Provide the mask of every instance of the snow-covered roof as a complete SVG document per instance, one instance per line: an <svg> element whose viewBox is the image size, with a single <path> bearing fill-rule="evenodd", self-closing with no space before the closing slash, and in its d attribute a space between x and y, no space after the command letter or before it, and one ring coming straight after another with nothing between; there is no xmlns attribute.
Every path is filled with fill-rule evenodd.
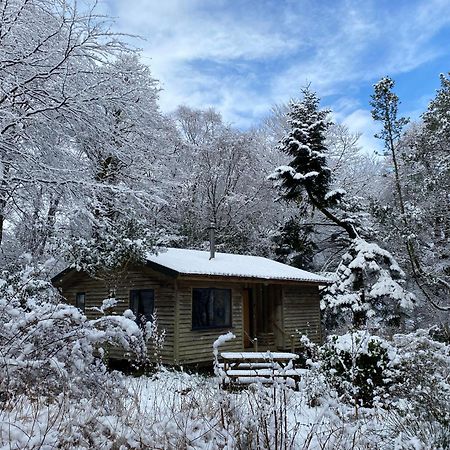
<svg viewBox="0 0 450 450"><path fill-rule="evenodd" d="M210 260L210 253L206 251L191 250L171 248L161 250L156 254L148 254L147 257L148 262L157 264L183 275L193 275L224 276L274 280L285 280L310 282L327 284L331 281L327 278L262 257L244 255L240 255L216 252L214 258Z"/></svg>

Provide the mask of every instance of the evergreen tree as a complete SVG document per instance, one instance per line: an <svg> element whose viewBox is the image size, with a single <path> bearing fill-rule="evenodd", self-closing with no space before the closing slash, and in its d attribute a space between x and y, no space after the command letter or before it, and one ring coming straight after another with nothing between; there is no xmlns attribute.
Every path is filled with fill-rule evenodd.
<svg viewBox="0 0 450 450"><path fill-rule="evenodd" d="M393 91L395 83L391 78L385 77L375 84L371 102L373 119L382 123L382 132L375 136L384 141L386 153L392 163L394 191L394 200L388 209L383 205L379 210L381 214L390 216L392 234L403 244L404 250L413 277L422 294L435 309L448 310L447 306L442 305L443 291L448 295L450 284L445 274L438 274L436 270L436 257L439 252L429 246L430 235L438 235L437 241L448 233L448 215L442 205L448 202L449 171L448 145L450 134L448 123L450 107L450 81L441 74L441 87L436 97L430 104L428 110L423 116L424 126L410 130L408 134L403 134L404 127L408 123L408 119L398 116L399 99ZM427 262L430 251L433 255L431 267ZM445 260L448 248L442 254ZM442 269L445 264L438 264ZM425 235L420 236L422 229Z"/></svg>
<svg viewBox="0 0 450 450"><path fill-rule="evenodd" d="M350 317L345 321L347 326L376 326L390 324L398 324L406 311L412 307L413 296L404 290L402 284L403 273L389 252L364 240L357 229L357 214L352 218L351 209L344 202L345 190L338 188L332 188L332 173L327 164L326 131L331 123L327 118L330 111L319 109L319 100L315 93L305 89L303 99L299 102L292 102L288 122L291 128L280 144L280 149L294 159L288 165L278 167L270 177L280 187L282 196L285 200L298 202L307 201L335 225L345 230L349 239L348 250L344 255L336 274L334 282L326 291L322 305L330 322L336 327L339 317L346 319L346 311Z"/></svg>
<svg viewBox="0 0 450 450"><path fill-rule="evenodd" d="M276 246L275 251L276 260L300 268L311 268L314 253L317 249L317 244L310 238L313 231L313 226L301 224L297 218L290 217L285 224L280 227L278 231L272 239Z"/></svg>
<svg viewBox="0 0 450 450"><path fill-rule="evenodd" d="M401 325L406 311L413 309L415 297L405 289L405 275L394 258L390 253L374 243L369 243L363 239L358 238L352 241L335 274L335 282L325 291L322 301L322 308L325 314L325 323L330 328L337 328L352 323L356 326L366 325L376 329L383 326L397 327Z"/></svg>
<svg viewBox="0 0 450 450"><path fill-rule="evenodd" d="M303 92L303 100L299 102L292 101L288 116L288 122L291 128L286 137L281 140L279 149L293 158L289 165L279 167L269 176L281 189L283 199L299 203L303 200L307 200L311 205L321 211L326 217L337 225L345 229L351 239L356 238L357 234L352 221L340 218L330 211L330 207L336 206L345 195L345 191L341 189L330 190L332 178L331 171L326 162L328 150L326 146L326 131L332 124L328 117L330 110L319 110L320 101L315 93L306 88Z"/></svg>
<svg viewBox="0 0 450 450"><path fill-rule="evenodd" d="M290 111L288 113L288 122L291 128L286 137L282 139L279 149L294 158L287 167L281 167L277 169L282 181L281 186L284 190L283 196L288 200L298 199L303 190L317 202L325 205L328 201L327 195L331 181L331 171L326 165L325 157L327 150L325 143L326 139L326 130L330 127L331 123L328 119L329 110L319 110L319 100L316 94L307 89L303 91L304 97L302 102L292 102Z"/></svg>

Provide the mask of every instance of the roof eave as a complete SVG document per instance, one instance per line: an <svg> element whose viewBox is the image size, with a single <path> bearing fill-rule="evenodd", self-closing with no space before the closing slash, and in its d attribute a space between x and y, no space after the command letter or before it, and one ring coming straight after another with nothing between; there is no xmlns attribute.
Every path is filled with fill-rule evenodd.
<svg viewBox="0 0 450 450"><path fill-rule="evenodd" d="M50 282L54 285L62 281L62 278L66 276L68 274L73 271L76 271L76 269L72 267L68 267L66 268L51 278Z"/></svg>
<svg viewBox="0 0 450 450"><path fill-rule="evenodd" d="M180 275L181 275L180 272L179 272L164 265L156 263L156 262L148 260L146 260L145 265L146 266L158 272L162 273L171 277L176 278Z"/></svg>
<svg viewBox="0 0 450 450"><path fill-rule="evenodd" d="M186 273L178 272L180 279L188 280L192 279L195 280L208 278L206 279L226 280L224 279L244 282L280 284L297 284L320 285L328 285L333 283L328 280L305 280L286 278L271 278L255 277L234 275L218 274L210 274L190 273Z"/></svg>

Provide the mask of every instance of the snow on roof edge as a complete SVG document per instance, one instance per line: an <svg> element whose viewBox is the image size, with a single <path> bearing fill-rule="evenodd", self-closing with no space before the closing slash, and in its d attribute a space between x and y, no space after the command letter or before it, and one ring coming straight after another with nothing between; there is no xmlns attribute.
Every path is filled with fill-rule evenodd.
<svg viewBox="0 0 450 450"><path fill-rule="evenodd" d="M332 282L330 279L319 275L262 257L246 255L239 255L217 252L215 259L209 260L209 252L205 251L170 248L165 248L157 254L148 254L146 258L149 263L154 263L160 266L176 272L183 276L208 276L215 277L224 276L229 277L302 282L308 282L318 284L328 284Z"/></svg>

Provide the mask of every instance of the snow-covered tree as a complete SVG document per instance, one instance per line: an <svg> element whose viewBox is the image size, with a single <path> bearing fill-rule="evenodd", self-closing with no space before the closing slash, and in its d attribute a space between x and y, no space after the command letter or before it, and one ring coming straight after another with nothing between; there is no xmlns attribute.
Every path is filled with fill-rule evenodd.
<svg viewBox="0 0 450 450"><path fill-rule="evenodd" d="M109 31L109 19L95 14L95 4L81 6L74 1L44 0L15 0L0 4L1 17L0 75L2 79L2 93L0 99L0 241L3 259L12 261L25 250L42 259L46 252L62 254L68 243L76 244L69 253L77 257L76 264L80 264L82 255L89 255L88 266L103 259L122 263L137 254L137 247L150 249L154 242L155 216L164 202L164 179L159 176L164 152L171 152L170 131L157 105L158 85L147 66L141 63L137 54L122 44L117 36ZM116 259L103 252L114 247ZM116 245L126 239L138 245ZM128 251L119 257L119 250Z"/></svg>
<svg viewBox="0 0 450 450"><path fill-rule="evenodd" d="M214 224L216 231L218 248L233 252L267 254L270 245L269 232L271 228L272 218L265 220L273 209L267 206L272 203L270 185L265 178L265 162L259 136L255 133L238 131L223 123L221 116L214 109L196 110L183 106L173 115L180 135L176 152L169 158L170 162L167 166L165 179L169 181L169 204L162 212L168 216L173 235L168 244L196 248L207 246L210 225Z"/></svg>
<svg viewBox="0 0 450 450"><path fill-rule="evenodd" d="M367 325L374 330L387 325L394 328L400 326L406 314L414 308L415 297L405 289L405 275L392 255L374 243L369 243L362 239L355 239L349 247L337 269L334 282L325 292L322 301L322 309L325 314L325 321L330 328L334 328L351 323L356 326Z"/></svg>
<svg viewBox="0 0 450 450"><path fill-rule="evenodd" d="M372 97L373 115L374 119L382 123L383 129L379 136L384 141L388 160L391 166L391 183L394 195L388 196L382 204L374 201L375 213L382 225L382 233L396 248L399 255L405 262L421 296L426 299L435 309L448 310L447 299L450 291L450 281L445 271L447 248L447 241L445 237L448 231L449 215L446 208L442 208L448 201L449 175L448 153L449 137L447 119L450 109L449 94L450 90L448 80L441 75L441 88L423 116L423 123L412 126L407 132L403 133L404 126L408 120L398 117L398 97L393 93L394 81L387 77L382 79L375 86L375 91ZM397 244L403 243L403 248Z"/></svg>
<svg viewBox="0 0 450 450"><path fill-rule="evenodd" d="M293 158L289 165L278 167L270 177L281 190L281 195L288 201L307 201L325 216L332 224L346 231L348 249L339 265L335 281L327 290L322 305L329 315L336 313L344 318L346 312L350 312L349 320L344 321L346 326L354 326L370 325L369 321L384 325L400 321L401 313L411 309L413 297L405 291L398 280L402 278L403 274L391 254L374 244L369 244L361 235L365 231L361 226L360 208L354 198L349 201L345 200L345 191L338 187L332 187L332 173L327 164L329 155L325 137L330 124L327 118L329 111L319 109L319 98L313 93L305 89L303 100L292 103L289 115L291 129L285 138L281 141L280 148ZM356 207L351 207L353 201Z"/></svg>
<svg viewBox="0 0 450 450"><path fill-rule="evenodd" d="M73 137L73 125L81 122L86 129L92 129L96 122L92 120L92 116L84 113L88 105L99 97L98 86L110 79L110 74L92 77L99 64L103 64L124 48L119 41L109 33L102 19L90 10L84 11L78 10L76 3L70 1L48 0L13 0L0 4L1 20L0 75L2 82L0 106L0 243L3 236L5 222L15 213L16 198L21 192L20 188L35 184L56 185L61 175L65 173L64 167L58 170L55 165L49 166L48 155L52 153L55 159L62 156L62 150Z"/></svg>
<svg viewBox="0 0 450 450"><path fill-rule="evenodd" d="M330 208L338 203L346 192L341 189L331 189L331 171L327 164L326 130L331 126L331 122L328 118L330 111L318 109L320 101L316 94L307 88L303 92L303 100L299 102L292 101L288 119L291 129L287 135L280 143L279 149L293 158L288 165L278 167L269 178L275 181L281 192L282 197L289 201L300 202L306 198L309 203L320 211L335 224L345 229L351 238L358 237L353 224L345 218L340 218L331 212Z"/></svg>
<svg viewBox="0 0 450 450"><path fill-rule="evenodd" d="M166 136L166 126L156 103L158 90L157 82L151 77L149 69L140 62L136 55L124 55L120 56L107 70L114 74L114 83L103 86L104 94L98 106L98 121L102 122L104 133L99 136L79 130L74 143L84 162L87 172L83 194L87 201L79 213L87 224L88 231L75 227L70 230L75 239L75 245L71 252L76 257L76 262L91 269L95 267L107 268L119 267L130 260L142 259L146 251L150 250L156 239L156 233L154 229L156 211L164 203L163 180L158 179L159 169L163 161L162 152L169 149L170 143ZM115 95L114 100L107 97L112 91Z"/></svg>

